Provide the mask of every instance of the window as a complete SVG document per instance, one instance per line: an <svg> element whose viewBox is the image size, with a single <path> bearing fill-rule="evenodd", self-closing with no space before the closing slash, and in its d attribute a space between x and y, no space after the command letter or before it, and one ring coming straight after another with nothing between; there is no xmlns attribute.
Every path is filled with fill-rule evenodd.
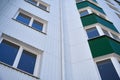
<svg viewBox="0 0 120 80"><path fill-rule="evenodd" d="M46 6L42 4L40 2L38 7L44 10L47 10L47 6Z"/></svg>
<svg viewBox="0 0 120 80"><path fill-rule="evenodd" d="M16 68L18 68L25 71L30 73L33 74L35 64L36 60L36 55L33 54L25 50L23 50L20 61L19 62L18 67Z"/></svg>
<svg viewBox="0 0 120 80"><path fill-rule="evenodd" d="M85 16L89 14L87 10L83 11L80 12L81 17L84 16Z"/></svg>
<svg viewBox="0 0 120 80"><path fill-rule="evenodd" d="M43 27L43 24L35 20L34 20L32 25L32 29L33 28L39 31L42 31Z"/></svg>
<svg viewBox="0 0 120 80"><path fill-rule="evenodd" d="M8 65L13 67L14 68L22 71L23 72L27 73L28 75L28 72L30 76L30 74L36 76L39 74L36 74L36 70L38 73L38 67L40 67L40 56L42 52L38 50L33 48L34 47L29 47L31 46L24 44L23 46L23 43L19 44L20 42L17 43L16 39L14 44L13 42L15 40L12 38L11 40L11 37L9 41L7 36L7 39L5 39L3 38L0 44L0 62L3 62L4 64L8 64ZM28 48L26 47L24 46L28 46ZM12 39L13 41L11 41Z"/></svg>
<svg viewBox="0 0 120 80"><path fill-rule="evenodd" d="M36 6L41 9L45 11L49 12L50 6L46 3L42 1L36 0L25 0L25 1L30 3L35 6Z"/></svg>
<svg viewBox="0 0 120 80"><path fill-rule="evenodd" d="M110 36L108 32L109 31L107 31L103 29L102 29L105 35Z"/></svg>
<svg viewBox="0 0 120 80"><path fill-rule="evenodd" d="M37 5L37 1L33 0L26 0L29 2L34 5Z"/></svg>
<svg viewBox="0 0 120 80"><path fill-rule="evenodd" d="M107 4L110 8L118 12L120 12L115 6L108 4Z"/></svg>
<svg viewBox="0 0 120 80"><path fill-rule="evenodd" d="M40 32L45 33L46 33L46 31L47 21L44 20L40 18L25 11L21 9L18 11L18 13L15 18L15 20L25 25L26 25L31 28Z"/></svg>
<svg viewBox="0 0 120 80"><path fill-rule="evenodd" d="M113 64L112 63L110 59L106 60L98 62L97 63L98 69L101 77L102 79L103 80L120 80L120 79L115 69Z"/></svg>
<svg viewBox="0 0 120 80"><path fill-rule="evenodd" d="M89 38L94 38L98 36L99 36L99 34L96 28L94 27L95 28L91 28L86 30L87 32L88 38L91 39Z"/></svg>
<svg viewBox="0 0 120 80"><path fill-rule="evenodd" d="M31 17L30 19L30 17L22 13L19 13L19 14L16 19L18 21L24 24L28 25L30 22Z"/></svg>
<svg viewBox="0 0 120 80"><path fill-rule="evenodd" d="M120 40L118 36L112 33L111 33L114 39L119 40Z"/></svg>
<svg viewBox="0 0 120 80"><path fill-rule="evenodd" d="M19 47L19 46L16 45L5 40L3 40L0 45L0 61L1 61L7 64L12 65L13 65L14 61L18 51Z"/></svg>
<svg viewBox="0 0 120 80"><path fill-rule="evenodd" d="M120 5L120 0L113 0L117 2L115 3L119 3L117 4Z"/></svg>

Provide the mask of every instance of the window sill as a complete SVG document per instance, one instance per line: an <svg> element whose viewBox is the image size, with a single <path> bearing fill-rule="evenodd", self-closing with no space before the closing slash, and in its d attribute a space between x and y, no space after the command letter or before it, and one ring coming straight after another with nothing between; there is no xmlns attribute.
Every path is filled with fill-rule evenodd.
<svg viewBox="0 0 120 80"><path fill-rule="evenodd" d="M5 63L0 61L0 65L1 64L8 67L12 69L20 72L32 77L37 79L41 79L39 77L35 76L34 75L27 72L23 71L19 69L9 65Z"/></svg>
<svg viewBox="0 0 120 80"><path fill-rule="evenodd" d="M26 26L36 31L46 35L46 33L35 29L30 26L28 26L28 25L21 22L13 18L12 17L13 20Z"/></svg>
<svg viewBox="0 0 120 80"><path fill-rule="evenodd" d="M38 8L41 9L46 12L50 13L50 11L46 10L43 9L38 6L33 4L30 2L26 0L24 0L24 1L29 3Z"/></svg>

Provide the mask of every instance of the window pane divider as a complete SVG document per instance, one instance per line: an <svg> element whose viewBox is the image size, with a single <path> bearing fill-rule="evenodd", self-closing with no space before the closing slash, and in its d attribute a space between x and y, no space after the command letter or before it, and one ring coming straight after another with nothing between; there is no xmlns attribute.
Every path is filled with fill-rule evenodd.
<svg viewBox="0 0 120 80"><path fill-rule="evenodd" d="M24 48L20 47L15 59L13 66L13 67L17 68L19 62L23 51L23 49Z"/></svg>
<svg viewBox="0 0 120 80"><path fill-rule="evenodd" d="M30 27L32 27L33 20L34 20L32 16L29 24Z"/></svg>

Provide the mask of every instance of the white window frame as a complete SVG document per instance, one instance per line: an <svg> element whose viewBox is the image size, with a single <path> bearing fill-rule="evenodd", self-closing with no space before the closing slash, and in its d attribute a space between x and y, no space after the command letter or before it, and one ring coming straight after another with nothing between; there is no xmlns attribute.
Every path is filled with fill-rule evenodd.
<svg viewBox="0 0 120 80"><path fill-rule="evenodd" d="M79 13L81 17L85 16L86 16L90 14L89 10L82 10L82 11L79 12ZM87 15L83 15L83 16L81 14L82 12L86 12L87 11L89 13Z"/></svg>
<svg viewBox="0 0 120 80"><path fill-rule="evenodd" d="M22 23L16 20L17 17L19 15L19 13L21 13L24 14L30 17L31 19L29 23L27 26L28 26L33 29L32 27L32 24L35 19L37 21L43 24L43 28L42 31L39 31L39 32L45 33L46 34L47 33L47 24L49 23L47 21L41 18L38 17L22 9L19 9L13 18L14 20L16 20L17 22ZM36 30L35 28L34 30ZM23 24L24 24L24 23ZM37 31L38 31L38 30Z"/></svg>
<svg viewBox="0 0 120 80"><path fill-rule="evenodd" d="M101 35L97 27L98 26L94 26L86 29L86 34L87 34L87 30L94 28L96 28L96 29L98 33L100 35L92 38L89 38L88 35L87 35L88 39L91 39L101 36Z"/></svg>
<svg viewBox="0 0 120 80"><path fill-rule="evenodd" d="M95 24L85 27L85 30L96 27L97 30L100 36L104 35L106 34L102 31L104 30L108 32L109 33L109 37L113 38L114 39L120 42L120 40L117 40L118 39L116 39L111 35L113 34L117 36L118 36L119 39L120 39L120 34L110 29L109 29L102 25L98 23L96 24ZM89 38L88 37L88 39L89 39Z"/></svg>
<svg viewBox="0 0 120 80"><path fill-rule="evenodd" d="M81 9L80 8L79 13L83 11L87 10L89 14L92 14L93 13L107 20L108 20L108 19L105 14L102 13L90 7L86 7L86 8Z"/></svg>
<svg viewBox="0 0 120 80"><path fill-rule="evenodd" d="M0 38L0 45L2 41L5 40L18 46L19 46L19 48L15 59L12 66L8 65L9 64L5 63L4 64L9 66L12 67L12 68L24 73L25 73L31 76L39 77L40 71L41 60L43 51L33 47L29 45L17 40L17 39L11 37L4 34L2 34ZM33 74L27 72L18 68L17 67L19 63L23 50L25 50L32 53L32 54L36 55L36 61L34 67Z"/></svg>
<svg viewBox="0 0 120 80"><path fill-rule="evenodd" d="M120 62L120 56L119 55L115 53L110 53L112 54L105 55L98 57L94 58L94 62L96 63L96 68L97 66L97 62L100 62L105 60L110 59L119 77L120 77L120 65L119 60ZM97 67L98 74L99 72L98 68ZM100 75L101 74L99 74L99 75Z"/></svg>

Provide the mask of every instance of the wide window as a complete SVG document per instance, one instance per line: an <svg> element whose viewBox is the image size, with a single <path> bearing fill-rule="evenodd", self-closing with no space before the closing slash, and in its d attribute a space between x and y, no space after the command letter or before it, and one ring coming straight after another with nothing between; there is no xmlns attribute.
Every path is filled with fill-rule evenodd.
<svg viewBox="0 0 120 80"><path fill-rule="evenodd" d="M102 80L120 80L120 79L115 69L113 64L112 63L110 59L106 60L100 62L97 62L98 69L101 76Z"/></svg>
<svg viewBox="0 0 120 80"><path fill-rule="evenodd" d="M28 25L30 21L31 18L28 16L22 13L19 13L19 14L16 19L18 21L24 24Z"/></svg>
<svg viewBox="0 0 120 80"><path fill-rule="evenodd" d="M46 6L42 4L40 2L38 7L44 10L47 10L47 6Z"/></svg>
<svg viewBox="0 0 120 80"><path fill-rule="evenodd" d="M20 47L12 43L5 40L3 40L0 45L0 61L10 65L13 65L14 61L18 51L19 48Z"/></svg>
<svg viewBox="0 0 120 80"><path fill-rule="evenodd" d="M94 27L95 28L91 28L86 30L87 32L88 37L89 39L94 38L98 36L99 36L99 34L96 28Z"/></svg>
<svg viewBox="0 0 120 80"><path fill-rule="evenodd" d="M33 50L31 53L28 49L27 51L26 48L24 50L23 46L22 46L19 44L16 45L16 42L15 44L10 41L3 39L1 43L0 44L0 62L5 63L3 64L7 64L11 66L16 69L18 68L20 70L27 73L34 74L36 70L36 66L38 66L41 64L39 63L36 64L36 62L40 62L41 61L37 59L41 59L38 57L41 53L39 53L34 52L33 54ZM17 66L14 66L15 65Z"/></svg>
<svg viewBox="0 0 120 80"><path fill-rule="evenodd" d="M46 31L47 21L40 18L36 16L25 11L21 9L20 9L17 14L17 16L16 14L14 19L19 22L27 26L28 27L29 27L37 31L44 33L46 33Z"/></svg>
<svg viewBox="0 0 120 80"><path fill-rule="evenodd" d="M83 16L85 16L89 14L87 10L83 11L81 11L80 14L81 18Z"/></svg>

